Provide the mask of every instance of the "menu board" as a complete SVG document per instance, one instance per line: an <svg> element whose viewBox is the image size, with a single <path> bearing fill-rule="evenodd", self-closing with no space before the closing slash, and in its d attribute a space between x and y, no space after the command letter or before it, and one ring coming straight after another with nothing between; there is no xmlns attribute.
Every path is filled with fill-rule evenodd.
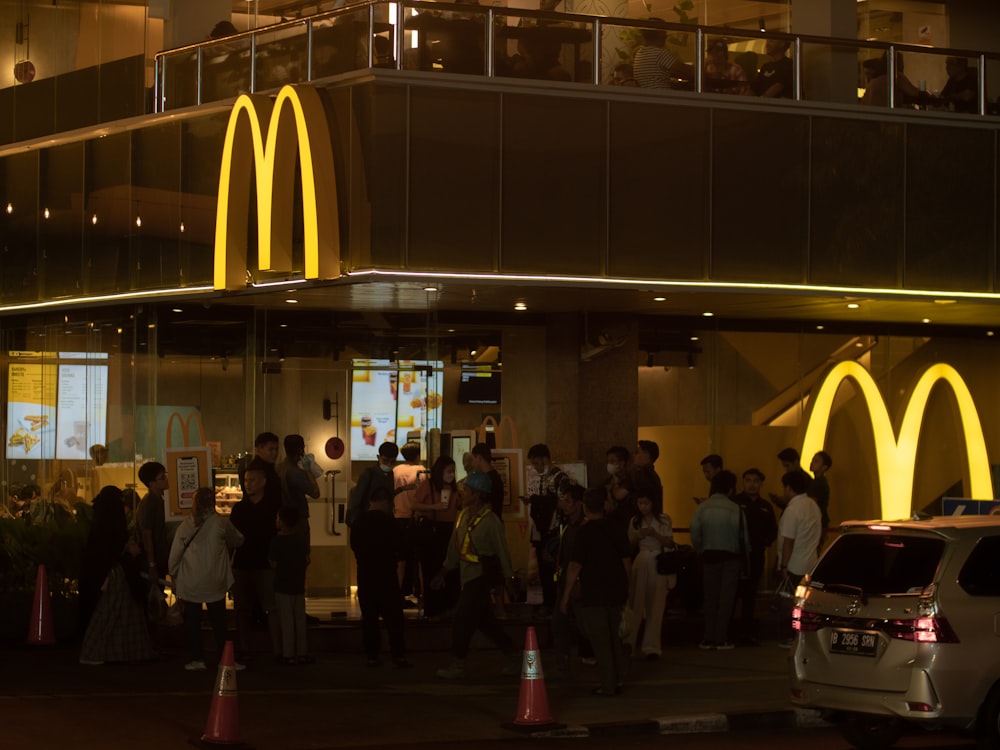
<svg viewBox="0 0 1000 750"><path fill-rule="evenodd" d="M57 365L14 362L9 365L6 447L7 459L50 459L54 457L57 390Z"/></svg>
<svg viewBox="0 0 1000 750"><path fill-rule="evenodd" d="M107 365L88 363L95 359L106 359L107 354L74 353L10 352L6 441L6 458L11 459L52 459L85 460L89 458L89 446L106 442L107 385Z"/></svg>
<svg viewBox="0 0 1000 750"><path fill-rule="evenodd" d="M399 360L354 359L352 363L351 426L351 460L377 460L377 448L383 442L392 442L401 446L409 440L420 442L422 459L427 455L427 431L441 425L443 373L443 361L431 362L412 360Z"/></svg>

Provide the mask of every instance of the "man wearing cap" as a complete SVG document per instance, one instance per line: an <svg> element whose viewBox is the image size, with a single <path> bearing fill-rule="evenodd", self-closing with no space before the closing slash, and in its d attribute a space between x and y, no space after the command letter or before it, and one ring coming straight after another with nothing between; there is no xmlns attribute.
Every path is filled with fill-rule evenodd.
<svg viewBox="0 0 1000 750"><path fill-rule="evenodd" d="M517 674L520 665L511 640L495 617L490 598L491 587L512 579L513 573L503 523L490 507L488 499L492 484L488 476L482 472L470 471L460 489L463 508L458 518L443 568L430 584L433 589L440 589L444 584L445 571L459 569L462 589L453 620L452 644L453 662L448 666L437 670L436 675L443 679L456 679L464 676L464 663L474 631L480 630L492 640L508 659L503 674Z"/></svg>
<svg viewBox="0 0 1000 750"><path fill-rule="evenodd" d="M392 442L383 442L379 447L377 457L377 464L366 469L360 476L356 485L351 491L345 517L345 523L350 527L361 514L368 510L371 497L376 488L384 487L390 492L390 497L394 497L396 493L393 471L393 467L398 455L398 447Z"/></svg>
<svg viewBox="0 0 1000 750"><path fill-rule="evenodd" d="M737 94L748 94L747 75L743 68L737 64L729 61L727 43L721 39L717 39L708 46L708 57L704 71L704 91L711 92Z"/></svg>

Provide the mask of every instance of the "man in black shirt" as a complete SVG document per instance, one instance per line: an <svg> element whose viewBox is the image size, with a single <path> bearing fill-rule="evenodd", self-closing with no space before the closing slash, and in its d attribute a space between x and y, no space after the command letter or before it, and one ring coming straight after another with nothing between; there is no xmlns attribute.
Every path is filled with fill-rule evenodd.
<svg viewBox="0 0 1000 750"><path fill-rule="evenodd" d="M230 518L232 524L245 538L244 544L235 550L232 565L234 579L233 594L237 631L237 646L240 661L245 662L251 643L251 634L258 609L266 616L274 655L280 657L279 623L274 601L274 574L268 559L269 544L276 533L276 516L281 503L280 494L268 496L266 491L267 469L265 461L256 457L246 469L243 479L245 491L244 498L233 507Z"/></svg>
<svg viewBox="0 0 1000 750"><path fill-rule="evenodd" d="M743 508L749 540L749 569L748 576L740 581L737 596L741 601L740 634L741 642L745 645L756 643L756 621L754 612L757 593L764 568L766 549L775 542L777 535L777 524L774 510L770 503L759 494L765 478L764 474L757 468L750 468L743 473L743 491L732 499Z"/></svg>
<svg viewBox="0 0 1000 750"><path fill-rule="evenodd" d="M369 498L368 509L360 514L351 527L350 544L357 562L358 597L362 618L362 634L369 667L380 666L381 637L379 625L379 616L384 620L388 634L393 663L399 667L411 667L405 657L404 622L397 566L402 550L402 534L392 515L392 491L384 486L374 488Z"/></svg>
<svg viewBox="0 0 1000 750"><path fill-rule="evenodd" d="M581 585L578 615L580 623L594 650L601 682L601 686L594 691L594 695L609 696L618 694L624 676L626 664L622 641L619 632L623 608L627 600L631 570L631 550L622 529L604 517L606 493L603 488L591 488L584 493L583 501L585 521L577 531L570 553L565 585L559 607L563 615L568 612L573 589L579 579Z"/></svg>

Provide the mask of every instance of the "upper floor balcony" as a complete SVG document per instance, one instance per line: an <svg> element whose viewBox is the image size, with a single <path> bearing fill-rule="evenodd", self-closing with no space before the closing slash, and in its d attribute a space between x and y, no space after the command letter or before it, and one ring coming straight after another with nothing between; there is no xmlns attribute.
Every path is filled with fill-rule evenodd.
<svg viewBox="0 0 1000 750"><path fill-rule="evenodd" d="M229 99L239 94L271 91L286 83L313 82L356 71L375 68L504 79L533 79L588 86L619 85L684 92L771 97L821 103L944 111L984 115L1000 115L1000 55L964 50L745 30L604 16L410 0L395 2L371 1L158 54L156 60L155 109L164 111Z"/></svg>

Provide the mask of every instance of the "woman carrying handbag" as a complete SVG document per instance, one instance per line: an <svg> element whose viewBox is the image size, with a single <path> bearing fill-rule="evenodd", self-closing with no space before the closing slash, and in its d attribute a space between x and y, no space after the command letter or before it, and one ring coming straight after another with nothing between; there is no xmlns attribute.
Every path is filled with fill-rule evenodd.
<svg viewBox="0 0 1000 750"><path fill-rule="evenodd" d="M628 537L631 544L638 547L638 553L633 563L629 605L632 613L633 623L625 641L627 650L634 653L639 629L638 623L644 620L643 636L640 648L646 659L652 661L659 659L662 652L661 641L662 622L669 590L676 584L676 575L659 574L656 560L665 547L672 548L674 544L671 519L662 512L662 501L657 497L653 498L644 494L637 497L637 513L628 526Z"/></svg>

